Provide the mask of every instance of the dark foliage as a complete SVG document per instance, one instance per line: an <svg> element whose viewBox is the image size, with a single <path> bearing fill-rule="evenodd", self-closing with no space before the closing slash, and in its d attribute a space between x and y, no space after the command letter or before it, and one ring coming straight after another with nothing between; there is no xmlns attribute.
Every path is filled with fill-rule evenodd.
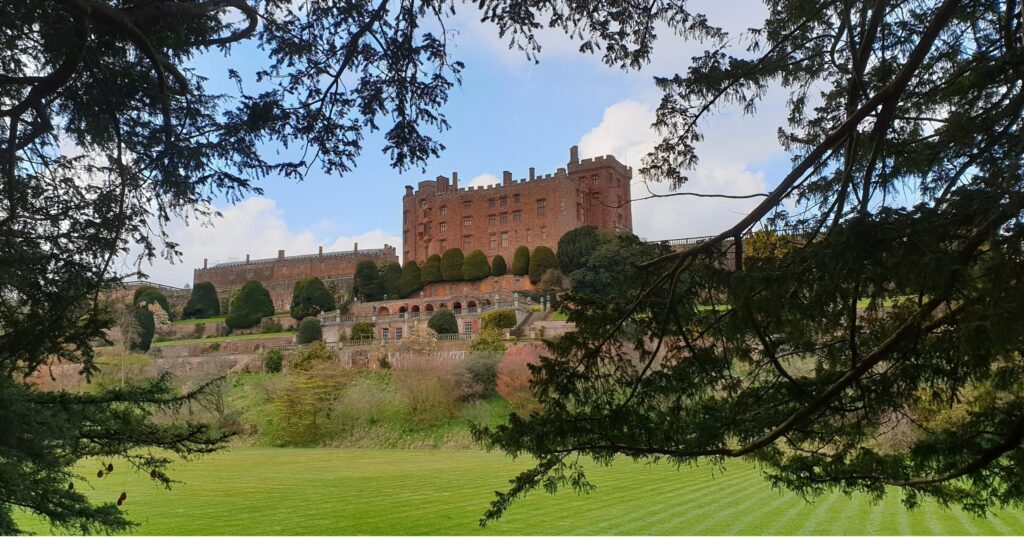
<svg viewBox="0 0 1024 537"><path fill-rule="evenodd" d="M417 262L413 260L405 263L402 270L402 274L399 283L399 297L403 298L409 296L418 291L423 287L421 280L421 273L420 268Z"/></svg>
<svg viewBox="0 0 1024 537"><path fill-rule="evenodd" d="M491 275L491 269L489 265L485 254L479 250L473 250L463 261L462 275L464 280L471 281L479 280Z"/></svg>
<svg viewBox="0 0 1024 537"><path fill-rule="evenodd" d="M491 272L493 276L501 276L506 274L507 270L507 265L505 259L500 255L495 255L491 262Z"/></svg>
<svg viewBox="0 0 1024 537"><path fill-rule="evenodd" d="M215 288L211 282L198 282L192 290L190 297L183 310L183 317L186 319L199 319L213 317L220 315L220 302Z"/></svg>
<svg viewBox="0 0 1024 537"><path fill-rule="evenodd" d="M133 309L133 314L137 328L137 332L130 345L131 349L145 352L150 349L155 333L155 321L153 313L145 307L137 307Z"/></svg>
<svg viewBox="0 0 1024 537"><path fill-rule="evenodd" d="M170 315L170 307L166 296L158 289L154 287L138 287L133 295L133 305L137 307L144 303L149 304L156 303Z"/></svg>
<svg viewBox="0 0 1024 537"><path fill-rule="evenodd" d="M464 256L462 250L457 248L451 248L443 253L441 263L441 269L443 281L462 281L462 272L464 261Z"/></svg>
<svg viewBox="0 0 1024 537"><path fill-rule="evenodd" d="M569 274L585 266L589 257L599 245L600 239L596 226L582 226L566 232L558 241L557 256L559 267L564 274Z"/></svg>
<svg viewBox="0 0 1024 537"><path fill-rule="evenodd" d="M384 264L380 267L381 277L387 298L399 298L402 296L399 282L402 276L402 266L396 262L389 262Z"/></svg>
<svg viewBox="0 0 1024 537"><path fill-rule="evenodd" d="M444 279L441 270L441 256L436 254L429 256L422 269L421 274L421 279L424 284L443 281Z"/></svg>
<svg viewBox="0 0 1024 537"><path fill-rule="evenodd" d="M353 294L363 302L369 302L383 300L386 290L380 271L375 263L371 260L364 260L357 265L354 277L353 290Z"/></svg>
<svg viewBox="0 0 1024 537"><path fill-rule="evenodd" d="M263 358L264 358L264 368L267 373L281 373L283 362L283 356L280 350L272 348L265 351Z"/></svg>
<svg viewBox="0 0 1024 537"><path fill-rule="evenodd" d="M496 384L498 364L502 361L502 352L472 352L463 365L472 378L479 389L481 398L493 397L496 393Z"/></svg>
<svg viewBox="0 0 1024 537"><path fill-rule="evenodd" d="M257 326L263 318L271 316L275 313L273 303L268 290L259 282L255 280L250 280L244 284L234 297L231 304L230 312L225 319L226 326L231 329L238 329L251 328Z"/></svg>
<svg viewBox="0 0 1024 537"><path fill-rule="evenodd" d="M300 345L322 340L322 331L321 324L318 318L314 317L306 317L300 322L296 336L296 342Z"/></svg>
<svg viewBox="0 0 1024 537"><path fill-rule="evenodd" d="M435 312L430 318L428 322L428 327L439 334L454 334L458 333L458 325L457 320L453 312L450 309L444 308Z"/></svg>
<svg viewBox="0 0 1024 537"><path fill-rule="evenodd" d="M530 252L528 246L522 245L515 250L511 268L511 274L519 276L527 275L529 271L530 257Z"/></svg>
<svg viewBox="0 0 1024 537"><path fill-rule="evenodd" d="M553 251L548 246L537 246L530 257L529 264L529 278L532 284L538 285L546 272L550 269L558 269L558 261Z"/></svg>
<svg viewBox="0 0 1024 537"><path fill-rule="evenodd" d="M316 277L311 277L296 282L290 307L290 314L294 319L302 320L308 317L317 315L322 312L336 310L336 305L333 295L320 278Z"/></svg>

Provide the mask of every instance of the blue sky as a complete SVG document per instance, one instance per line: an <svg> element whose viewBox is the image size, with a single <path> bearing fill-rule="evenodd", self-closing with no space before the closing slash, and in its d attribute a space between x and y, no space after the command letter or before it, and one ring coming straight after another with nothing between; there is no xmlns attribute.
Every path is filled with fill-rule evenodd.
<svg viewBox="0 0 1024 537"><path fill-rule="evenodd" d="M401 199L405 185L457 170L462 186L500 176L503 170L510 170L516 178L525 177L531 165L540 173L549 173L566 164L569 146L580 145L583 158L609 153L634 167L657 138L649 127L659 95L650 77L684 70L701 45L664 37L659 41L651 65L639 72L626 72L603 65L598 57L577 53L576 46L558 32L543 32L540 64L527 61L521 52L508 50L494 28L480 24L472 6L462 4L454 25L458 32L454 56L466 64L463 85L454 89L444 110L453 127L438 137L447 148L440 158L429 162L425 171L417 169L400 174L390 166L379 135L369 135L356 169L343 177L327 176L315 167L303 183L272 177L263 182L264 197L248 199L235 206L217 204L224 216L204 226L174 222L168 229L184 254L183 261L172 265L164 261L143 268L153 281L179 286L191 282L192 270L206 258L212 263L236 258L273 256L279 248L295 254L314 252L319 244L331 249L350 249L354 241L367 248L389 243L401 249ZM784 118L784 93L772 91L756 117L746 117L727 109L704 125L706 140L701 147L702 162L686 189L703 192L749 193L769 190L787 170L788 161L774 137ZM647 239L665 239L713 233L729 226L756 202L671 198L634 204L634 232ZM703 2L712 21L736 32L759 24L762 10L758 2ZM253 46L237 47L230 59L207 57L197 61L195 67L211 79L211 89L228 90L228 84L213 85L229 64L244 72L256 66L264 55ZM634 196L647 194L638 176L634 176ZM655 191L668 191L656 184Z"/></svg>

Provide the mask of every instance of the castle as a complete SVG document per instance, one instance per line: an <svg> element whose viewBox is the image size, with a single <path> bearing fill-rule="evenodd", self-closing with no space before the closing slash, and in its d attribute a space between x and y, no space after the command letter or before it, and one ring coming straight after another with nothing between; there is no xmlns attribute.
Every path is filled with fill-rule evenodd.
<svg viewBox="0 0 1024 537"><path fill-rule="evenodd" d="M403 203L403 260L423 263L430 255L439 254L450 248L461 248L465 255L478 248L490 259L500 254L510 263L517 246L525 245L532 249L543 244L555 250L558 241L565 232L581 226L592 225L605 229L633 230L629 201L632 170L610 156L579 160L578 147L572 146L567 168L559 168L556 173L540 176L530 167L528 178L513 180L511 171L504 171L502 184L476 187L459 188L457 171L451 178L439 176L434 180L420 181L417 189L407 185Z"/></svg>

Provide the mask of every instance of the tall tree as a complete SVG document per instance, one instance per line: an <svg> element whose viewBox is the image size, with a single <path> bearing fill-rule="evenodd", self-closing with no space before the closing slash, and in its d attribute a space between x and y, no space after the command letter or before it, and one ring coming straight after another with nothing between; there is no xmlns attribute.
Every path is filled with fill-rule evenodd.
<svg viewBox="0 0 1024 537"><path fill-rule="evenodd" d="M322 312L336 310L336 305L334 296L319 277L311 277L296 282L290 307L290 313L292 317L300 321L308 317L317 315Z"/></svg>
<svg viewBox="0 0 1024 537"><path fill-rule="evenodd" d="M421 271L417 262L413 260L409 260L403 267L401 277L399 281L399 297L403 298L409 296L423 287L421 280Z"/></svg>
<svg viewBox="0 0 1024 537"><path fill-rule="evenodd" d="M218 316L220 313L220 302L215 288L211 282L198 282L192 290L190 297L183 310L183 317L187 319L198 319Z"/></svg>
<svg viewBox="0 0 1024 537"><path fill-rule="evenodd" d="M441 271L441 256L437 254L429 256L422 269L421 278L424 284L443 281L443 275Z"/></svg>
<svg viewBox="0 0 1024 537"><path fill-rule="evenodd" d="M385 288L381 273L374 261L370 260L364 260L358 264L354 275L353 290L353 294L361 300L365 302L383 300L385 292Z"/></svg>
<svg viewBox="0 0 1024 537"><path fill-rule="evenodd" d="M401 294L399 282L402 276L402 266L396 262L388 262L380 267L381 276L384 286L385 292L388 298L399 298Z"/></svg>
<svg viewBox="0 0 1024 537"><path fill-rule="evenodd" d="M595 252L566 301L578 330L552 345L533 376L533 390L544 410L477 434L493 447L536 457L538 462L495 500L486 518L498 517L511 501L537 486L589 489L578 454L607 464L615 455L665 459L676 464L741 457L757 461L772 484L810 495L832 490L881 496L898 487L909 507L928 497L976 512L1024 502L1024 394L1023 390L1024 238L1024 39L1020 3L957 0L840 2L770 0L765 23L741 36L728 35L674 1L645 4L635 20L655 20L674 33L707 41L711 49L695 58L687 73L655 79L663 95L654 126L664 135L639 170L646 179L666 181L676 189L670 196L718 194L686 191L686 173L697 164L701 127L714 111L733 104L754 117L769 87L789 91L787 122L779 136L792 157L793 169L768 183L776 185L750 213L716 236L690 248L667 253L625 244L623 253ZM791 246L730 271L735 239L756 226L780 230ZM529 45L534 34L535 15L525 13L498 25ZM571 5L551 7L555 26L585 28ZM638 37L642 46L612 51L643 62L654 34ZM485 6L487 16L507 14L518 1ZM743 56L729 55L728 42L745 41ZM605 4L593 10L614 20Z"/></svg>

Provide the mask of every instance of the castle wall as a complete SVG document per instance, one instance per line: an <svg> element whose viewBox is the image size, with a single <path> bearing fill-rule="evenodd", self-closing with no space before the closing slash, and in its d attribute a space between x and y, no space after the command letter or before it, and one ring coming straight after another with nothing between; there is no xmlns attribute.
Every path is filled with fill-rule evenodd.
<svg viewBox="0 0 1024 537"><path fill-rule="evenodd" d="M543 245L556 249L558 240L567 231L585 225L594 225L600 228L633 230L629 201L632 170L610 156L579 160L577 148L572 147L567 167L558 169L556 173L538 177L531 168L529 178L514 181L510 172L503 172L502 184L483 187L459 188L457 172L451 180L442 176L433 181L421 181L416 190L407 185L403 203L403 259L423 262L433 254L441 254L449 248L461 248L465 254L477 249L483 251L489 259L501 254L510 266L516 248L524 244L531 249Z"/></svg>

